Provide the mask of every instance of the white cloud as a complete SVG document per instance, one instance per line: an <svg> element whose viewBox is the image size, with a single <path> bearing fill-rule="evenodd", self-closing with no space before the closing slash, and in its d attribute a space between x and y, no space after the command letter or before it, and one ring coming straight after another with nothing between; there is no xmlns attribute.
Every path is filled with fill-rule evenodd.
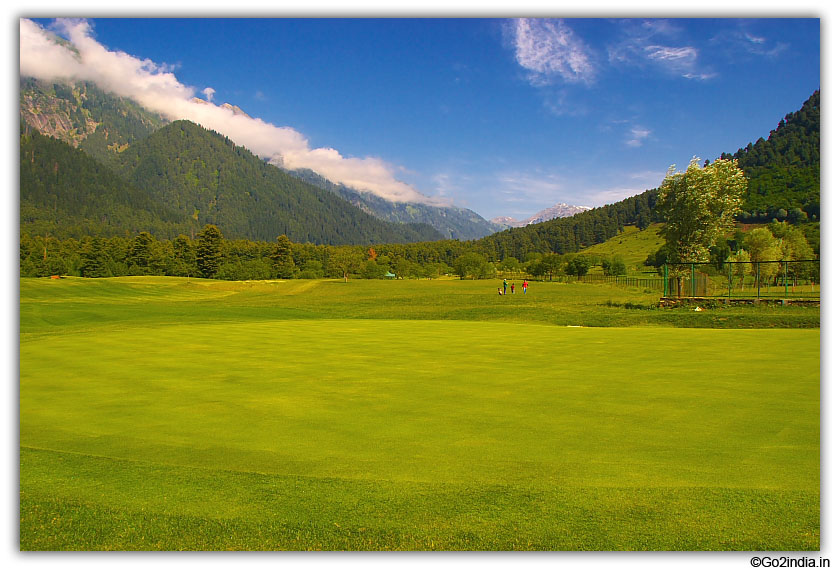
<svg viewBox="0 0 840 570"><path fill-rule="evenodd" d="M744 54L768 58L773 58L789 49L789 44L782 42L774 42L745 30L740 26L720 31L709 43L720 49L732 58L743 58Z"/></svg>
<svg viewBox="0 0 840 570"><path fill-rule="evenodd" d="M589 48L584 43L563 20L551 19L518 19L513 22L513 41L517 63L529 72L529 81L536 86L548 85L558 80L568 83L590 83L595 80L596 70Z"/></svg>
<svg viewBox="0 0 840 570"><path fill-rule="evenodd" d="M230 106L217 106L211 102L215 91L208 87L202 91L208 100L196 99L194 88L182 85L168 67L121 52L108 50L93 38L90 25L84 20L59 19L54 25L71 44L58 43L54 36L30 20L20 19L20 74L53 81L89 81L114 94L130 98L152 111L158 112L172 120L186 119L223 134L260 156L278 162L291 169L308 168L333 181L395 201L433 203L437 202L395 178L395 167L376 157L357 158L346 157L333 148L310 148L308 140L292 127L279 127L234 111Z"/></svg>
<svg viewBox="0 0 840 570"><path fill-rule="evenodd" d="M613 65L625 65L633 67L658 69L672 75L694 80L706 80L716 76L712 70L701 69L700 51L697 47L689 45L672 45L671 43L680 39L679 29L668 20L626 20L619 23L623 34L621 40L614 43L608 48L609 60Z"/></svg>
<svg viewBox="0 0 840 570"><path fill-rule="evenodd" d="M643 127L637 126L630 129L627 139L625 141L626 145L633 148L640 147L644 142L647 139L652 135L652 131Z"/></svg>

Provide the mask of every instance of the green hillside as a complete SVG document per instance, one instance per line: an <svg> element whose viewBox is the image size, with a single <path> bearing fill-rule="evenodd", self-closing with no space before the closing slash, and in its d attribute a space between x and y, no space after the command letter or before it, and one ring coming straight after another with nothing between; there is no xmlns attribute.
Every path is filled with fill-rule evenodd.
<svg viewBox="0 0 840 570"><path fill-rule="evenodd" d="M723 153L722 158L735 158L749 179L742 221L767 222L774 218L797 223L807 220L819 220L820 204L820 93L818 89L803 105L801 109L787 115L769 135L767 139L761 138L732 154Z"/></svg>
<svg viewBox="0 0 840 570"><path fill-rule="evenodd" d="M664 238L659 235L660 224L654 224L642 230L634 226L626 226L621 233L605 242L591 246L582 250L581 253L595 257L607 257L618 256L622 258L627 266L628 270L638 270L642 268L647 257L664 245Z"/></svg>

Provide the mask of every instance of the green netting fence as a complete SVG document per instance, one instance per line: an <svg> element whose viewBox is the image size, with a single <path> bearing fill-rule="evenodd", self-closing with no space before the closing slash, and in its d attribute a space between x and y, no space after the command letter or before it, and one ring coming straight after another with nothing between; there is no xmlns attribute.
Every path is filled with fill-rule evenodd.
<svg viewBox="0 0 840 570"><path fill-rule="evenodd" d="M819 260L773 260L775 261L706 263L683 263L665 264L662 269L663 298L725 298L736 299L740 298L771 299L820 299L820 267Z"/></svg>

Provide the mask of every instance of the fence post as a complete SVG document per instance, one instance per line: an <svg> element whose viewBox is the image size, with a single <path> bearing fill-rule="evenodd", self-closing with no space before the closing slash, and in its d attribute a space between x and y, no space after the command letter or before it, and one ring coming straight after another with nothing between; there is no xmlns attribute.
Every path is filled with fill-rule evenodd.
<svg viewBox="0 0 840 570"><path fill-rule="evenodd" d="M691 262L691 289L692 297L696 297L696 287L695 268L695 264Z"/></svg>
<svg viewBox="0 0 840 570"><path fill-rule="evenodd" d="M728 298L731 299L732 293L732 264L730 261L728 264L729 272L728 270L729 275L728 282Z"/></svg>
<svg viewBox="0 0 840 570"><path fill-rule="evenodd" d="M787 273L788 263L786 260L784 263L784 272L785 292L785 298L787 298L788 294L788 280Z"/></svg>
<svg viewBox="0 0 840 570"><path fill-rule="evenodd" d="M669 288L668 269L668 265L666 262L664 265L664 294L663 296L667 298L669 295Z"/></svg>
<svg viewBox="0 0 840 570"><path fill-rule="evenodd" d="M761 283L760 275L761 261L758 261L757 266L757 273L756 277L757 283L757 298L760 299L760 295Z"/></svg>

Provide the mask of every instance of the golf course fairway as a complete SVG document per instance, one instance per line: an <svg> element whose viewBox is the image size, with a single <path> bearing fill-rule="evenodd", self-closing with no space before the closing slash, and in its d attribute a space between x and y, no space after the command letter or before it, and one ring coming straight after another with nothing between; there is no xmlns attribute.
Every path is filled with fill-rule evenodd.
<svg viewBox="0 0 840 570"><path fill-rule="evenodd" d="M21 280L20 409L20 538L22 550L813 550L820 548L820 328L686 328L646 323L617 327L561 326L476 305L499 302L477 284L460 282L239 284L158 278L111 280ZM551 283L516 298L526 316L553 298L556 321L583 315L580 290ZM349 304L392 307L374 319L341 314ZM445 292L415 307L399 304L424 286ZM593 313L628 312L599 301ZM452 314L430 314L435 303L449 303ZM591 297L625 294L592 286Z"/></svg>

